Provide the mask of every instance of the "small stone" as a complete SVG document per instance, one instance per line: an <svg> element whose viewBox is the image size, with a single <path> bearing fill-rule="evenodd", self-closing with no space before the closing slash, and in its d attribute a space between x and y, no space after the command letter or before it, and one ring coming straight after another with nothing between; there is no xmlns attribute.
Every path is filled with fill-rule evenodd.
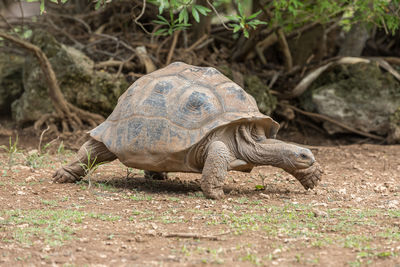
<svg viewBox="0 0 400 267"><path fill-rule="evenodd" d="M390 202L389 200L388 207L388 208L393 209L398 209L399 201L397 200L391 200Z"/></svg>
<svg viewBox="0 0 400 267"><path fill-rule="evenodd" d="M339 189L338 192L343 195L346 195L347 191L346 193L346 188L341 188L343 189Z"/></svg>
<svg viewBox="0 0 400 267"><path fill-rule="evenodd" d="M312 211L315 217L328 217L328 213L327 212L316 209L313 209Z"/></svg>
<svg viewBox="0 0 400 267"><path fill-rule="evenodd" d="M35 181L35 177L33 176L28 176L25 180L25 182L30 182Z"/></svg>
<svg viewBox="0 0 400 267"><path fill-rule="evenodd" d="M28 153L28 156L32 156L33 155L38 154L38 150L36 149L32 149L34 150L30 150Z"/></svg>
<svg viewBox="0 0 400 267"><path fill-rule="evenodd" d="M383 184L379 184L374 187L374 192L378 193L382 193L386 191L387 189Z"/></svg>
<svg viewBox="0 0 400 267"><path fill-rule="evenodd" d="M364 198L359 197L355 198L356 203L357 202L360 202L364 200L362 199Z"/></svg>
<svg viewBox="0 0 400 267"><path fill-rule="evenodd" d="M135 241L140 243L145 242L145 239L141 236L139 235L135 237Z"/></svg>
<svg viewBox="0 0 400 267"><path fill-rule="evenodd" d="M326 203L316 203L312 205L315 206L321 206L326 207L329 205Z"/></svg>
<svg viewBox="0 0 400 267"><path fill-rule="evenodd" d="M273 253L274 254L281 253L282 251L282 250L278 248L274 250Z"/></svg>
<svg viewBox="0 0 400 267"><path fill-rule="evenodd" d="M22 191L17 191L17 193L15 194L20 195L26 195L26 193Z"/></svg>
<svg viewBox="0 0 400 267"><path fill-rule="evenodd" d="M156 224L152 222L151 224L150 222L151 227L155 230L159 228L158 227L157 224Z"/></svg>
<svg viewBox="0 0 400 267"><path fill-rule="evenodd" d="M147 233L147 235L152 236L156 236L157 234L155 230L148 230Z"/></svg>
<svg viewBox="0 0 400 267"><path fill-rule="evenodd" d="M270 199L270 196L266 194L262 193L260 193L259 196L265 199Z"/></svg>

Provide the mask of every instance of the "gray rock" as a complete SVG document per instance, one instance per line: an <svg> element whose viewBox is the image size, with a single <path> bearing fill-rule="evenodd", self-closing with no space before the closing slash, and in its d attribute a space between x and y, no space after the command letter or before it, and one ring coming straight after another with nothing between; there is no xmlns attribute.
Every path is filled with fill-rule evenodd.
<svg viewBox="0 0 400 267"><path fill-rule="evenodd" d="M31 42L37 45L45 52L56 74L61 89L64 95L69 102L81 108L106 116L113 110L119 96L128 88L128 84L122 75L119 79L114 75L105 72L93 70L94 62L80 51L73 48L65 46L59 43L50 35L42 31L36 31L33 36ZM21 97L12 104L12 112L13 118L18 124L22 124L35 121L42 115L53 111L53 107L48 95L47 85L40 67L37 61L32 55L26 59L23 71L23 78L24 92Z"/></svg>
<svg viewBox="0 0 400 267"><path fill-rule="evenodd" d="M340 65L328 70L315 81L311 90L302 98L302 106L307 110L316 112L330 117L347 125L362 131L373 133L384 136L390 134L392 130L391 122L391 118L396 111L400 106L400 83L390 74L381 69L375 64L360 63L352 65ZM346 132L343 128L334 125L326 121L323 126L330 134Z"/></svg>

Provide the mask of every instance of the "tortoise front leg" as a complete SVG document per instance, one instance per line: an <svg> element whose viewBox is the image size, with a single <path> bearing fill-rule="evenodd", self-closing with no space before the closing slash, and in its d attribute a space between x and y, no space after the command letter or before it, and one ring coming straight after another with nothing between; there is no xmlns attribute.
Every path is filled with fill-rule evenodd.
<svg viewBox="0 0 400 267"><path fill-rule="evenodd" d="M117 157L111 152L110 152L102 142L99 142L92 138L89 141L85 142L79 150L74 161L67 165L62 167L55 172L53 176L53 181L57 183L61 183L74 182L82 179L85 175L85 170L82 165L88 165L88 154L90 154L91 163L95 160L94 164L111 161L115 160Z"/></svg>
<svg viewBox="0 0 400 267"><path fill-rule="evenodd" d="M222 141L216 141L211 143L208 149L207 158L206 158L202 173L201 188L204 194L207 198L216 199L223 198L224 194L223 189L224 179L227 173L229 167L229 163L232 156L228 148Z"/></svg>

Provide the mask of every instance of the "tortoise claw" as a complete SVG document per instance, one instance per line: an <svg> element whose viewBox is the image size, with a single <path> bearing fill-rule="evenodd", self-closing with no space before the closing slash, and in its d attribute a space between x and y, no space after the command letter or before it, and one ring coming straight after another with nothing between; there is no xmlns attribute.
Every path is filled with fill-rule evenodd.
<svg viewBox="0 0 400 267"><path fill-rule="evenodd" d="M303 186L306 190L311 189L318 185L318 184L321 179L323 172L322 168L319 163L315 162L313 165L308 168L304 169L297 170L293 173L292 174Z"/></svg>
<svg viewBox="0 0 400 267"><path fill-rule="evenodd" d="M59 168L53 175L53 182L56 183L72 183L77 181L81 179L77 178L73 175L67 171L63 168Z"/></svg>

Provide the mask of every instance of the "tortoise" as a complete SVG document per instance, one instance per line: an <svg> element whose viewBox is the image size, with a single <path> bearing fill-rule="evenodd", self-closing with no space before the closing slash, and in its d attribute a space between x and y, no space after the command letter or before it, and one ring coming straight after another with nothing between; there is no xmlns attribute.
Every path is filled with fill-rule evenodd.
<svg viewBox="0 0 400 267"><path fill-rule="evenodd" d="M92 161L103 162L119 159L126 166L145 170L146 177L165 178L167 172L187 172L202 173L201 188L206 197L216 199L224 197L223 188L224 179L229 170L250 172L255 165L271 165L281 168L298 179L305 189L311 189L318 184L323 171L309 149L277 140L276 135L280 125L270 117L260 113L254 98L248 94L238 85L212 67L198 67L179 62L175 62L163 68L146 75L135 81L119 99L115 109L105 121L89 132L90 140L83 144L74 161L56 171L53 182L72 182L82 179L86 171L81 166L88 163L88 152Z"/></svg>

